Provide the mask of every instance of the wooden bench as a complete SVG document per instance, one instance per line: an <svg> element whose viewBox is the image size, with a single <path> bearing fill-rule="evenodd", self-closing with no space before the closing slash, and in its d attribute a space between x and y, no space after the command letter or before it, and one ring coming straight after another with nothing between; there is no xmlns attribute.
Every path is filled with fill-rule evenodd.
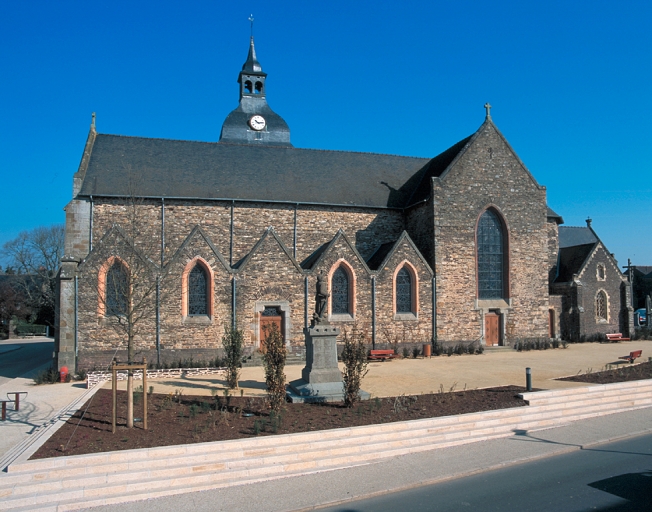
<svg viewBox="0 0 652 512"><path fill-rule="evenodd" d="M606 336L607 340L611 342L626 341L630 341L630 338L624 338L621 333L614 333L610 334L606 334Z"/></svg>
<svg viewBox="0 0 652 512"><path fill-rule="evenodd" d="M387 359L392 359L398 357L391 348L386 350L371 350L370 354L368 357L369 360L379 360L384 361Z"/></svg>
<svg viewBox="0 0 652 512"><path fill-rule="evenodd" d="M619 359L625 360L630 362L630 364L634 362L635 359L640 358L642 354L642 350L636 350L638 351L633 351L628 355L619 357Z"/></svg>

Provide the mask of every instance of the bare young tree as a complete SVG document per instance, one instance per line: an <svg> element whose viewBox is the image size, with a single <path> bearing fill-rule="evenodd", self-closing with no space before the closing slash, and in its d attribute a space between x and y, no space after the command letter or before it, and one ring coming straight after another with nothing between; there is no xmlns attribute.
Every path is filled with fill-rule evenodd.
<svg viewBox="0 0 652 512"><path fill-rule="evenodd" d="M133 196L120 205L113 206L115 222L95 248L92 255L82 266L80 274L80 288L84 286L85 292L79 304L88 311L98 310L99 322L105 327L109 327L122 339L127 351L127 363L136 363L136 340L154 335L157 302L163 271L154 261L153 256L160 249L148 226L148 215L154 207ZM127 428L133 428L133 372L129 370L127 382Z"/></svg>
<svg viewBox="0 0 652 512"><path fill-rule="evenodd" d="M64 239L65 229L63 225L59 224L45 227L38 227L30 231L21 232L15 239L5 243L1 252L2 257L8 269L12 268L15 273L23 275L23 279L16 281L27 304L31 308L37 322L52 326L54 322L54 317L56 294L56 278L64 248Z"/></svg>

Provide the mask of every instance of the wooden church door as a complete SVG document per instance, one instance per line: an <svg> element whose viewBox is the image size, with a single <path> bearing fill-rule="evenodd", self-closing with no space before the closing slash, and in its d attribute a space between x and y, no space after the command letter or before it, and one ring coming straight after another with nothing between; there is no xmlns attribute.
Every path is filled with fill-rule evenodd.
<svg viewBox="0 0 652 512"><path fill-rule="evenodd" d="M499 337L500 316L495 313L492 312L485 314L485 341L487 346L495 346L499 344L500 336Z"/></svg>
<svg viewBox="0 0 652 512"><path fill-rule="evenodd" d="M280 312L278 307L273 307L267 306L260 314L260 348L261 352L265 352L265 339L267 336L268 332L272 325L276 325L283 338L285 338L283 330L282 313Z"/></svg>

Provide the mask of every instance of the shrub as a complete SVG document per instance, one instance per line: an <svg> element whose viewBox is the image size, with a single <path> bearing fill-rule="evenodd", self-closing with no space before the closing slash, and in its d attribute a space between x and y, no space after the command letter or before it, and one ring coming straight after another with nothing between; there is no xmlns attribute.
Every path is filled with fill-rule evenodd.
<svg viewBox="0 0 652 512"><path fill-rule="evenodd" d="M444 349L441 343L435 340L432 344L433 346L432 350L432 354L435 356L439 356L443 354L444 353Z"/></svg>
<svg viewBox="0 0 652 512"><path fill-rule="evenodd" d="M352 408L355 403L359 398L359 394L362 380L367 372L368 360L366 356L366 348L364 336L354 324L350 337L346 328L343 333L344 345L341 358L344 365L343 377L344 385L344 403L346 407Z"/></svg>
<svg viewBox="0 0 652 512"><path fill-rule="evenodd" d="M241 366L242 368L243 342L243 331L225 327L225 332L222 338L222 342L225 353L226 381L229 389L236 389L238 386L238 382ZM217 358L215 362L218 363Z"/></svg>
<svg viewBox="0 0 652 512"><path fill-rule="evenodd" d="M459 343L457 344L456 344L453 350L453 352L457 355L463 355L466 351L466 349L463 344Z"/></svg>
<svg viewBox="0 0 652 512"><path fill-rule="evenodd" d="M39 372L34 378L34 381L36 385L46 384L50 384L55 383L59 381L59 372L52 366L47 369Z"/></svg>
<svg viewBox="0 0 652 512"><path fill-rule="evenodd" d="M412 356L415 360L419 355L419 349L417 347L413 347L412 352Z"/></svg>
<svg viewBox="0 0 652 512"><path fill-rule="evenodd" d="M281 407L285 401L286 393L284 368L287 355L287 350L281 334L276 324L271 324L266 332L265 341L265 347L266 351L263 355L263 364L264 366L268 397L271 410L275 412L280 411Z"/></svg>
<svg viewBox="0 0 652 512"><path fill-rule="evenodd" d="M402 350L402 355L405 359L409 358L410 352L408 348L404 346Z"/></svg>

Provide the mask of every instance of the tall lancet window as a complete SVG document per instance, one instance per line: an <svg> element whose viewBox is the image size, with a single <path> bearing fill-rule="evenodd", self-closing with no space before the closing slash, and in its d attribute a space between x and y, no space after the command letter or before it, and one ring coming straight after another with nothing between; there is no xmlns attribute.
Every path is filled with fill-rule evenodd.
<svg viewBox="0 0 652 512"><path fill-rule="evenodd" d="M349 277L343 266L339 266L332 275L331 282L331 288L332 314L350 314Z"/></svg>
<svg viewBox="0 0 652 512"><path fill-rule="evenodd" d="M208 315L208 289L207 285L208 281L206 273L200 264L196 264L188 276L188 314L191 316L204 315Z"/></svg>
<svg viewBox="0 0 652 512"><path fill-rule="evenodd" d="M106 316L126 316L128 309L129 285L129 279L127 271L124 265L116 259L109 269L106 274L105 293Z"/></svg>
<svg viewBox="0 0 652 512"><path fill-rule="evenodd" d="M477 226L477 257L478 279L478 299L501 299L506 297L505 279L506 275L505 232L503 224L497 213L488 208L482 215Z"/></svg>

